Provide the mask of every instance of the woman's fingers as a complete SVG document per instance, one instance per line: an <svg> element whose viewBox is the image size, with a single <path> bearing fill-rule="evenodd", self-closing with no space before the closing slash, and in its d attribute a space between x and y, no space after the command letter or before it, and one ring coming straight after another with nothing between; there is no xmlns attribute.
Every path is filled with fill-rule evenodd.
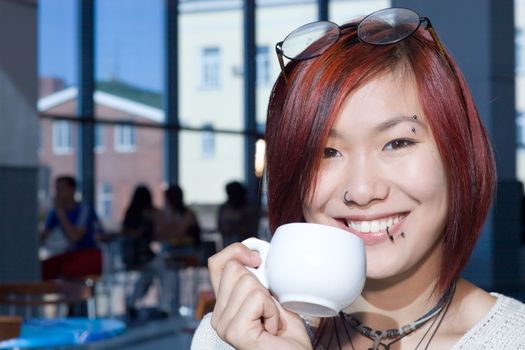
<svg viewBox="0 0 525 350"><path fill-rule="evenodd" d="M238 344L242 348L254 348L255 344L260 342L265 335L277 335L280 328L280 316L278 308L276 304L267 291L259 288L254 290L244 299L237 312L223 331L224 339L233 344Z"/></svg>
<svg viewBox="0 0 525 350"><path fill-rule="evenodd" d="M229 260L223 269L218 289L215 293L216 299L211 322L214 327L216 326L219 319L222 319L224 310L231 307L230 303L231 294L236 286L239 279L250 273L238 260Z"/></svg>
<svg viewBox="0 0 525 350"><path fill-rule="evenodd" d="M227 307L220 316L221 321L220 322L222 327L226 327L230 324L231 320L238 315L246 299L252 298L253 303L262 303L261 298L265 298L264 302L272 304L273 312L269 312L269 309L267 309L266 315L254 315L255 319L260 323L262 322L263 328L267 331L275 335L279 329L279 312L268 290L263 287L259 282L251 273L247 273L238 280L227 301ZM225 333L219 329L217 330L221 333Z"/></svg>
<svg viewBox="0 0 525 350"><path fill-rule="evenodd" d="M224 268L229 260L238 260L243 265L254 267L258 266L261 261L259 255L241 243L234 243L208 259L208 266L210 273L210 277L213 289L216 294L218 293L219 285Z"/></svg>

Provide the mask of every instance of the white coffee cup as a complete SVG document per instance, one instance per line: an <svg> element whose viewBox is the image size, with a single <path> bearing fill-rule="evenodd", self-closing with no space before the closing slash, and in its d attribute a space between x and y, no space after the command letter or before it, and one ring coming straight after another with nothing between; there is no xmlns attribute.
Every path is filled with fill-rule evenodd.
<svg viewBox="0 0 525 350"><path fill-rule="evenodd" d="M270 243L254 238L248 238L241 243L260 254L262 262L258 268L248 268L271 293L283 307L298 314L319 317L329 317L334 316L354 302L361 293L366 279L366 259L364 243L360 238L342 229L330 226L310 223L290 223L278 227Z"/></svg>

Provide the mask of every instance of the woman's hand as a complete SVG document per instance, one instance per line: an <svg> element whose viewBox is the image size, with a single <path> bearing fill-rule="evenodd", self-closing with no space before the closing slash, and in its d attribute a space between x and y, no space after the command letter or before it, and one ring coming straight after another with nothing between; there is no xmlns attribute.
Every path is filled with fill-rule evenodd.
<svg viewBox="0 0 525 350"><path fill-rule="evenodd" d="M217 332L219 336L237 349L312 349L311 343L302 321L296 314L284 310L274 299L269 292L245 266L255 267L260 264L259 255L240 243L234 243L210 258L208 262L212 284L216 297L216 302L211 321L212 326Z"/></svg>

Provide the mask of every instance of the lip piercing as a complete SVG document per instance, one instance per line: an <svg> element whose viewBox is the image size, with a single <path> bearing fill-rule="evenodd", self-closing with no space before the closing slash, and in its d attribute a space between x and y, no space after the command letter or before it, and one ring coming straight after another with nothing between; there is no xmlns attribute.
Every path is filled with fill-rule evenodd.
<svg viewBox="0 0 525 350"><path fill-rule="evenodd" d="M352 202L351 199L347 199L347 195L348 191L349 190L345 191L343 196L343 200L346 205L348 205Z"/></svg>
<svg viewBox="0 0 525 350"><path fill-rule="evenodd" d="M386 228L386 232L391 242L394 242L394 237L390 234L388 225Z"/></svg>

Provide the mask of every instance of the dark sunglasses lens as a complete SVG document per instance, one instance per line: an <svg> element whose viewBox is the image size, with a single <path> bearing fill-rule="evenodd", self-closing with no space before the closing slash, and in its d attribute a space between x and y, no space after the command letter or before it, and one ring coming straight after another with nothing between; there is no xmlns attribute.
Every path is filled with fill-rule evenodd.
<svg viewBox="0 0 525 350"><path fill-rule="evenodd" d="M288 35L283 42L282 47L283 55L290 59L303 60L315 57L321 54L335 42L338 40L340 32L338 27L335 23L329 22L313 22L300 27Z"/></svg>
<svg viewBox="0 0 525 350"><path fill-rule="evenodd" d="M364 42L376 45L390 44L395 43L406 38L414 33L418 28L420 24L420 18L418 14L410 9L398 8L391 8L375 12L364 18L360 23L358 27L358 37Z"/></svg>

